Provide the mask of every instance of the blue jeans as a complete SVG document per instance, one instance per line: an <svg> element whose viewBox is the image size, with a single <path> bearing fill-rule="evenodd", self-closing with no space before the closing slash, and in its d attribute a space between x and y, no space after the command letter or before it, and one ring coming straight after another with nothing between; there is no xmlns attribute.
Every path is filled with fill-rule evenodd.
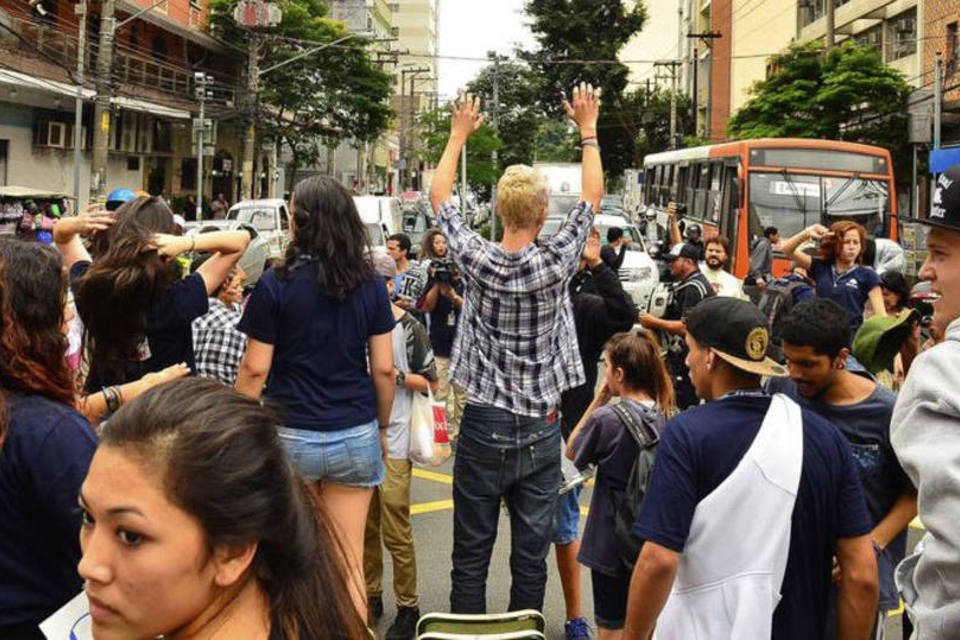
<svg viewBox="0 0 960 640"><path fill-rule="evenodd" d="M560 433L558 423L547 424L546 419L521 416L497 408L468 404L463 414L454 467L453 491L454 507L454 540L451 577L451 611L455 613L486 613L486 583L491 555L497 533L501 498L506 501L511 521L511 549L510 562L512 581L508 610L533 609L542 610L547 576L546 557L549 550L560 481Z"/></svg>

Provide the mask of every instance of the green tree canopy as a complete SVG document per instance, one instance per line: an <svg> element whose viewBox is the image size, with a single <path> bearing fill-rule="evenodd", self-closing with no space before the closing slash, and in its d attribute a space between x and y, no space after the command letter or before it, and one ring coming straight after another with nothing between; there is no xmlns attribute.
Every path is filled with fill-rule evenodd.
<svg viewBox="0 0 960 640"><path fill-rule="evenodd" d="M497 133L489 123L485 122L467 141L467 181L472 190L483 198L490 198L490 185L500 177L500 168L494 168L491 163L491 152L495 149L500 150L502 145ZM422 113L417 117L427 160L435 164L438 162L446 145L450 130L450 111L444 107Z"/></svg>
<svg viewBox="0 0 960 640"><path fill-rule="evenodd" d="M907 124L906 105L911 89L900 72L885 65L879 52L873 47L848 41L822 54L820 43L795 46L785 53L772 58L771 63L775 71L767 80L757 82L751 89L752 98L728 121L728 135L738 138L789 137L831 139L861 142L886 147L899 156L907 142Z"/></svg>
<svg viewBox="0 0 960 640"><path fill-rule="evenodd" d="M531 28L539 45L539 50L523 54L540 78L540 101L548 114L559 115L561 97L568 94L574 85L582 81L601 86L603 90L603 104L598 124L598 135L605 169L609 176L619 176L624 169L633 165L635 157L635 136L639 128L635 113L624 99L629 73L628 68L617 60L619 52L632 36L639 32L646 21L647 14L643 3L618 0L528 0L525 6L527 14L532 18Z"/></svg>
<svg viewBox="0 0 960 640"><path fill-rule="evenodd" d="M389 126L392 113L387 103L392 91L389 77L372 61L368 50L369 40L353 37L261 75L257 123L263 136L288 146L294 158L294 167L315 161L319 151L319 143L337 144L341 140L355 140L361 143L374 140ZM327 18L325 4L320 0L278 0L284 15L280 26L256 34L261 48L260 69L266 69L319 45L329 43L349 35L344 23ZM253 33L236 25L232 14L238 0L211 0L210 30L222 39L248 50L252 43Z"/></svg>

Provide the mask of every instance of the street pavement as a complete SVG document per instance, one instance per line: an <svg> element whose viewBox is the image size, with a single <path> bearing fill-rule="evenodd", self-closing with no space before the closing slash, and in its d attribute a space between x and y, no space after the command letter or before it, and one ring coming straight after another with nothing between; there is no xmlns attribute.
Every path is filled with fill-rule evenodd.
<svg viewBox="0 0 960 640"><path fill-rule="evenodd" d="M450 571L453 536L452 475L453 459L436 469L415 468L411 487L412 521L417 558L421 613L449 610ZM492 556L487 587L487 607L489 612L505 612L508 603L510 584L509 559L510 545L508 516L501 510L497 541ZM548 578L544 611L546 622L546 636L548 640L562 640L565 615L563 597L552 551L548 559ZM396 611L392 590L392 572L389 553L384 549L384 614L379 625L379 634L382 639L394 618ZM588 569L581 569L581 604L583 613L594 630L590 577ZM887 617L886 640L901 640L900 612ZM585 513L590 501L591 491L589 485L581 495L581 512ZM919 530L911 528L907 548L912 548L919 539Z"/></svg>

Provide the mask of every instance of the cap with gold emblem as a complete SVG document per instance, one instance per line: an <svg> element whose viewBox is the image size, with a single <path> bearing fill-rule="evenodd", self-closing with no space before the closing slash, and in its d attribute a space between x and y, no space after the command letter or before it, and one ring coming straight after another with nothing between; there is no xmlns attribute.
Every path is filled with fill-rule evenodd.
<svg viewBox="0 0 960 640"><path fill-rule="evenodd" d="M785 368L766 355L770 342L769 331L766 318L755 305L746 301L729 297L712 297L702 301L689 311L685 321L687 332L702 346L710 348L721 358L737 368L753 374L774 377L783 377L789 374Z"/></svg>

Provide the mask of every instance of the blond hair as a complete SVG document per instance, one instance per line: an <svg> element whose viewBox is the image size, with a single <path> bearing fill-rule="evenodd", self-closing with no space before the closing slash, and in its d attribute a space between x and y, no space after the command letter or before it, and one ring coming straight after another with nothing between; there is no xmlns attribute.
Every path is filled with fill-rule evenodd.
<svg viewBox="0 0 960 640"><path fill-rule="evenodd" d="M541 214L547 208L549 186L545 176L528 165L512 165L507 168L497 184L496 210L502 219L504 226L513 230L534 228Z"/></svg>

